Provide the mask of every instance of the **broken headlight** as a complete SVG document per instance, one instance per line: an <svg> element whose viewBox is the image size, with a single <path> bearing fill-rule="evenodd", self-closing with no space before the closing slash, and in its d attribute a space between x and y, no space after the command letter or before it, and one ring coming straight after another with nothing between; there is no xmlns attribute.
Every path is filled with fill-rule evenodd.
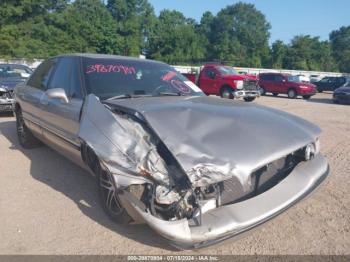
<svg viewBox="0 0 350 262"><path fill-rule="evenodd" d="M320 142L318 138L317 138L315 142L313 143L308 144L304 149L304 159L307 161L311 159L320 152Z"/></svg>

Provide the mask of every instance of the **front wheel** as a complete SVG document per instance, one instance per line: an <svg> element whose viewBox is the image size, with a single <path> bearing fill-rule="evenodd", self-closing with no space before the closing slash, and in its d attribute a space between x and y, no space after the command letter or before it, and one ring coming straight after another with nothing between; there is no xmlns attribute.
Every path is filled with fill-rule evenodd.
<svg viewBox="0 0 350 262"><path fill-rule="evenodd" d="M247 102L251 102L255 100L255 97L246 97L243 99Z"/></svg>
<svg viewBox="0 0 350 262"><path fill-rule="evenodd" d="M266 95L266 91L264 87L260 87L259 89L260 95L263 95L261 96Z"/></svg>
<svg viewBox="0 0 350 262"><path fill-rule="evenodd" d="M234 97L232 89L228 87L224 87L221 91L220 95L221 95L222 98L233 99Z"/></svg>
<svg viewBox="0 0 350 262"><path fill-rule="evenodd" d="M132 218L128 214L126 210L122 206L118 197L117 189L112 175L108 171L104 170L99 166L96 168L98 189L101 204L104 210L113 222L120 224L127 224L131 222Z"/></svg>

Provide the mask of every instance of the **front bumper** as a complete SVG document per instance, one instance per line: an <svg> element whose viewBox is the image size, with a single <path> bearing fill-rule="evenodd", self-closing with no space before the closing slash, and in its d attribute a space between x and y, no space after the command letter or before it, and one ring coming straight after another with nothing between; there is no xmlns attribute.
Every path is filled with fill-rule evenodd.
<svg viewBox="0 0 350 262"><path fill-rule="evenodd" d="M307 96L305 95L309 96L312 96L316 94L316 91L314 90L305 90L301 89L299 93L297 94L301 96Z"/></svg>
<svg viewBox="0 0 350 262"><path fill-rule="evenodd" d="M350 103L350 94L333 94L333 101L341 103Z"/></svg>
<svg viewBox="0 0 350 262"><path fill-rule="evenodd" d="M294 170L283 180L277 185L265 192L257 196L244 201L229 205L219 207L202 214L200 222L196 219L185 219L174 221L165 221L151 215L146 209L143 204L134 197L131 193L124 191L121 192L120 197L121 202L128 212L135 220L145 222L158 233L170 241L170 244L180 249L193 249L207 246L232 238L236 238L241 234L258 226L278 215L304 198L317 188L329 173L329 167L325 158L319 154L313 159L307 162L303 162L296 166Z"/></svg>
<svg viewBox="0 0 350 262"><path fill-rule="evenodd" d="M233 92L234 97L237 98L253 97L257 97L260 96L260 92L257 90L237 90Z"/></svg>
<svg viewBox="0 0 350 262"><path fill-rule="evenodd" d="M13 111L13 106L11 102L7 102L9 103L0 103L0 112L9 112Z"/></svg>

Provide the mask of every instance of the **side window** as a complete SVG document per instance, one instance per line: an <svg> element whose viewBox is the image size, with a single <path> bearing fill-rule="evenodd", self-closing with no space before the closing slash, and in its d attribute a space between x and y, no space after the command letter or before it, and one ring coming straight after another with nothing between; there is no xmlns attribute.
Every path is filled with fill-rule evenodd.
<svg viewBox="0 0 350 262"><path fill-rule="evenodd" d="M42 90L46 90L50 75L55 65L56 61L56 59L50 59L41 63L35 71L28 81L28 85L32 87L37 88Z"/></svg>
<svg viewBox="0 0 350 262"><path fill-rule="evenodd" d="M71 59L67 58L60 58L57 66L55 72L54 70L53 76L49 84L49 85L48 89L59 88L61 88L65 90L67 95L69 94L70 81L69 76L70 78L71 64Z"/></svg>
<svg viewBox="0 0 350 262"><path fill-rule="evenodd" d="M209 78L213 78L214 74L215 76L215 71L214 73L213 69L209 68L206 68L204 72L204 75Z"/></svg>
<svg viewBox="0 0 350 262"><path fill-rule="evenodd" d="M82 98L82 94L80 77L79 66L76 59L72 59L72 65L70 79L70 88L69 97L74 98Z"/></svg>
<svg viewBox="0 0 350 262"><path fill-rule="evenodd" d="M60 58L57 67L49 84L49 89L60 88L64 89L68 97L73 98L82 98L81 86L79 76L78 63L77 65L76 59L69 57L64 58Z"/></svg>
<svg viewBox="0 0 350 262"><path fill-rule="evenodd" d="M283 78L283 76L279 75L274 75L274 81L278 82L282 82Z"/></svg>
<svg viewBox="0 0 350 262"><path fill-rule="evenodd" d="M264 81L273 81L274 79L273 75L264 75L263 78Z"/></svg>

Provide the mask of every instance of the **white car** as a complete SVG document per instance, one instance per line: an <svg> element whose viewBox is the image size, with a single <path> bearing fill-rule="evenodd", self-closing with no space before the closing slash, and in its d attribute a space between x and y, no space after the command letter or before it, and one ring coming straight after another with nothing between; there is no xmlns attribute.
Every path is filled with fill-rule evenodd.
<svg viewBox="0 0 350 262"><path fill-rule="evenodd" d="M298 82L305 82L309 83L310 82L310 78L307 76L299 74L300 75L296 75L296 76L298 80Z"/></svg>

